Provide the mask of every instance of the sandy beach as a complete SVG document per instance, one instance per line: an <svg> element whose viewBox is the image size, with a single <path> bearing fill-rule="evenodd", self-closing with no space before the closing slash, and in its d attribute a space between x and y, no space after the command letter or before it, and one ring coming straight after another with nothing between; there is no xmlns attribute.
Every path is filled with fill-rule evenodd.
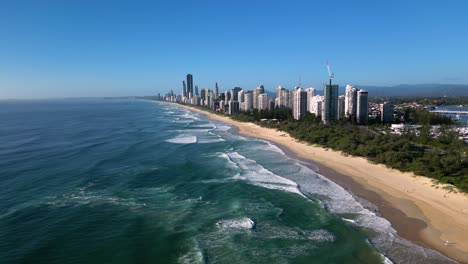
<svg viewBox="0 0 468 264"><path fill-rule="evenodd" d="M468 195L450 190L439 184L434 184L432 180L426 177L416 176L411 173L404 173L390 169L382 165L373 164L363 158L346 156L340 152L309 145L303 142L299 142L284 132L262 127L252 123L237 122L227 117L214 114L191 107L183 106L188 109L205 114L210 118L228 123L237 127L241 135L258 138L272 142L287 150L299 159L311 161L319 165L320 173L347 189L357 196L367 200L376 205L381 216L389 220L400 236L411 241L425 245L461 263L468 263Z"/></svg>

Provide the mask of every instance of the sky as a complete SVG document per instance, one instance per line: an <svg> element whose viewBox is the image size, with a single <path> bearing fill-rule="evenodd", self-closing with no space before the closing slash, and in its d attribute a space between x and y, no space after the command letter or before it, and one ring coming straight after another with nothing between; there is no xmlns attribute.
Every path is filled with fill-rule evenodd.
<svg viewBox="0 0 468 264"><path fill-rule="evenodd" d="M251 90L262 83L267 90L274 91L279 84L291 89L301 81L301 86L321 88L328 78L326 63L330 63L337 85L387 85L429 83L468 84L468 1L460 0L436 1L427 0L357 1L314 1L310 0L266 1L243 0L231 1L181 1L175 0L159 1L84 1L70 0L43 1L4 0L0 9L0 98L47 98L152 95L173 90L179 94L187 72L194 75L194 84L202 88L213 88L216 81L222 91L238 86Z"/></svg>

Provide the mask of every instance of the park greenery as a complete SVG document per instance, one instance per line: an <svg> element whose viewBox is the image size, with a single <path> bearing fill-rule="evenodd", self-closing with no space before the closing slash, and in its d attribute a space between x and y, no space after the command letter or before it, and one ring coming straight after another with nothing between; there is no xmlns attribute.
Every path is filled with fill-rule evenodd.
<svg viewBox="0 0 468 264"><path fill-rule="evenodd" d="M412 103L415 103L419 105L426 106L439 106L462 105L468 105L468 96L461 96L457 97L375 97L369 98L369 102L374 103L379 103L388 102L397 105Z"/></svg>
<svg viewBox="0 0 468 264"><path fill-rule="evenodd" d="M341 120L331 124L323 124L320 119L313 114L307 113L303 120L299 121L293 120L291 109L253 110L249 112L241 112L231 117L232 119L243 122L253 122L259 125L276 129L289 133L292 137L308 143L343 152L344 155L348 155L364 157L374 163L378 163L405 172L413 172L417 175L427 176L440 182L452 185L463 191L468 193L468 147L466 143L459 139L457 133L449 129L451 122L450 118L436 115L421 109L413 109L409 108L405 110L406 120L410 123L421 125L421 129L417 133L413 131L408 131L400 135L391 133L389 125L377 124L364 127L355 125L347 120ZM434 137L431 133L432 125L438 125L438 136Z"/></svg>

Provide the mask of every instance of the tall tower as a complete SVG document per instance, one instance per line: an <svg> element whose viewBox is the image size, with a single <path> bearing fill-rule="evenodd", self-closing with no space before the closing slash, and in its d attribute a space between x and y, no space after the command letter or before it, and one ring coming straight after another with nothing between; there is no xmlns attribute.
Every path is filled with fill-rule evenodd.
<svg viewBox="0 0 468 264"><path fill-rule="evenodd" d="M199 95L198 90L198 85L195 85L195 95L198 96Z"/></svg>
<svg viewBox="0 0 468 264"><path fill-rule="evenodd" d="M293 115L294 119L299 120L300 120L305 116L307 108L307 92L302 90L300 87L297 87L294 92L293 99L294 103L293 104Z"/></svg>
<svg viewBox="0 0 468 264"><path fill-rule="evenodd" d="M359 90L357 93L357 123L360 125L367 125L368 123L368 92L365 90Z"/></svg>
<svg viewBox="0 0 468 264"><path fill-rule="evenodd" d="M183 83L182 96L185 97L187 96L187 93L186 84L184 80L183 82L182 85Z"/></svg>
<svg viewBox="0 0 468 264"><path fill-rule="evenodd" d="M194 93L193 86L193 78L192 74L187 74L186 78L187 80L187 92L189 97L191 98L194 95L193 91Z"/></svg>
<svg viewBox="0 0 468 264"><path fill-rule="evenodd" d="M330 84L331 85L324 85L324 99L323 106L322 121L326 124L328 124L332 122L337 120L338 114L338 85L334 85ZM331 79L330 82L331 84Z"/></svg>
<svg viewBox="0 0 468 264"><path fill-rule="evenodd" d="M324 85L324 97L323 106L322 121L326 124L328 124L338 119L338 85L333 85L332 82L333 77L334 79L334 74L330 71L330 66L327 62L327 68L329 76L329 83L328 85Z"/></svg>
<svg viewBox="0 0 468 264"><path fill-rule="evenodd" d="M219 93L218 85L216 81L214 91L214 95L215 99L218 99Z"/></svg>
<svg viewBox="0 0 468 264"><path fill-rule="evenodd" d="M345 94L345 117L352 120L354 122L356 119L357 96L357 89L352 85L348 84L346 87Z"/></svg>

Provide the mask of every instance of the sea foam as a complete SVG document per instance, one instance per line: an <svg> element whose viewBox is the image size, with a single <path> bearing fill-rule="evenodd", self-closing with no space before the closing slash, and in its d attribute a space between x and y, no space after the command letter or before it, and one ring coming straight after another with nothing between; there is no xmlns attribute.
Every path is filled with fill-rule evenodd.
<svg viewBox="0 0 468 264"><path fill-rule="evenodd" d="M166 142L177 144L189 144L196 143L197 141L197 137L192 135L180 135L176 137L171 139L166 140Z"/></svg>

